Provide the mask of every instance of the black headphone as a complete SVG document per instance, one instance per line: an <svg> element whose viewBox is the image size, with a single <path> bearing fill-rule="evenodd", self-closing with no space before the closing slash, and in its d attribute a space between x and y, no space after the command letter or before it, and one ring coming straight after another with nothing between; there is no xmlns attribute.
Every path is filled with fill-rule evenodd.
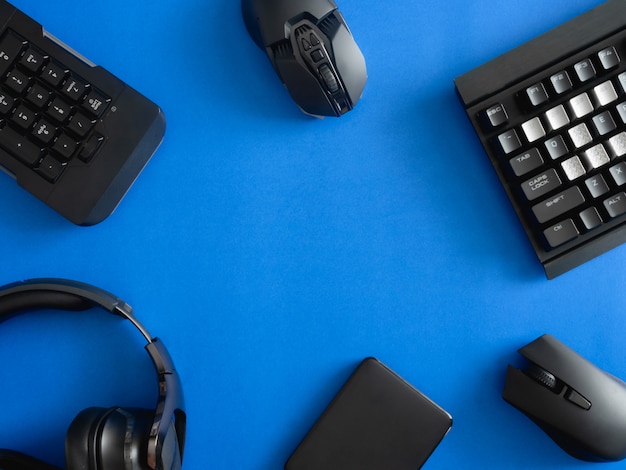
<svg viewBox="0 0 626 470"><path fill-rule="evenodd" d="M157 371L159 392L156 409L89 408L80 412L70 425L66 436L65 447L67 470L180 470L182 466L186 421L181 383L170 356L162 342L157 338L153 338L132 314L132 308L122 300L107 292L94 286L74 281L59 279L34 279L0 287L0 323L25 311L36 309L56 309L80 311L99 306L111 313L129 320L141 333L148 342L146 349ZM55 467L15 451L0 450L0 470L60 470Z"/></svg>

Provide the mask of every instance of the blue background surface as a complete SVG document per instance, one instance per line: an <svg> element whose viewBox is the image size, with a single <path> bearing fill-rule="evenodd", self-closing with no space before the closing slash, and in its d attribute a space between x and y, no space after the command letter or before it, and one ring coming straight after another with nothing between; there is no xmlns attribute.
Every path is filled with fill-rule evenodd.
<svg viewBox="0 0 626 470"><path fill-rule="evenodd" d="M626 378L623 349L626 327L626 245L548 282L454 92L453 78L599 4L599 0L496 0L406 1L342 0L340 6L366 58L370 78L357 109L339 119L316 120L303 115L291 101L262 52L251 42L243 25L238 0L79 1L15 0L15 4L68 44L159 103L169 122L164 142L115 213L99 225L87 228L73 226L0 174L0 282L46 276L78 279L108 289L134 306L138 318L168 345L184 383L188 416L187 469L278 470L357 364L368 355L377 357L453 415L454 427L424 467L430 469L592 468L564 453L529 420L500 399L507 363L517 361L517 349L545 332L551 333L606 370ZM0 327L1 381L0 444L63 466L64 432L77 411L89 406L152 406L156 398L154 374L140 338L129 324L106 315L39 312L13 319ZM623 462L602 468L626 468Z"/></svg>

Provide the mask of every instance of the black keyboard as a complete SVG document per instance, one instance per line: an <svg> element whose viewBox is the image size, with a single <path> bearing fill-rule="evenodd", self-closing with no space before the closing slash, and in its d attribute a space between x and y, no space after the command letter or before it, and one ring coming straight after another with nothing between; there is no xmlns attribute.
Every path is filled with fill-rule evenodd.
<svg viewBox="0 0 626 470"><path fill-rule="evenodd" d="M159 107L101 67L96 66L49 34L36 22L8 3L0 0L0 168L15 178L18 184L77 225L94 225L111 214L162 141L165 129L165 120Z"/></svg>
<svg viewBox="0 0 626 470"><path fill-rule="evenodd" d="M553 278L625 242L626 238L626 1L609 0L598 7L519 47L457 78L455 84L466 111L507 193L549 279Z"/></svg>

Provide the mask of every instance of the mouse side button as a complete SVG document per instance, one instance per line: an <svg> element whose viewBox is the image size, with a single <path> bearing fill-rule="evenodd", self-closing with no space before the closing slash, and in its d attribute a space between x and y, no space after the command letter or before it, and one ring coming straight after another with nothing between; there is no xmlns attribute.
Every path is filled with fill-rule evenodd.
<svg viewBox="0 0 626 470"><path fill-rule="evenodd" d="M591 403L586 398L576 391L572 389L569 389L565 396L567 400L585 410L589 410L591 407Z"/></svg>

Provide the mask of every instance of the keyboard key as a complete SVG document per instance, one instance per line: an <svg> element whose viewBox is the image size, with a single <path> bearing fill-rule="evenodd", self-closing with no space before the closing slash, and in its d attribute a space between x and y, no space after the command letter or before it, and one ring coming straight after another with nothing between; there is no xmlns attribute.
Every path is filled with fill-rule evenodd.
<svg viewBox="0 0 626 470"><path fill-rule="evenodd" d="M48 84L54 88L58 88L64 80L67 73L67 71L63 68L57 64L51 62L45 67L43 72L41 76L44 81Z"/></svg>
<svg viewBox="0 0 626 470"><path fill-rule="evenodd" d="M609 70L613 68L618 66L620 62L620 59L616 50L614 47L609 47L604 49L597 54L604 70Z"/></svg>
<svg viewBox="0 0 626 470"><path fill-rule="evenodd" d="M56 140L51 150L55 151L62 161L68 161L73 155L77 148L77 143L66 134L61 134Z"/></svg>
<svg viewBox="0 0 626 470"><path fill-rule="evenodd" d="M531 105L535 107L539 106L544 103L548 101L549 97L547 93L543 84L542 83L538 83L526 89L526 94Z"/></svg>
<svg viewBox="0 0 626 470"><path fill-rule="evenodd" d="M613 85L611 81L607 81L593 88L593 90L596 98L600 106L604 106L613 102L617 100L618 96Z"/></svg>
<svg viewBox="0 0 626 470"><path fill-rule="evenodd" d="M86 84L85 84L75 77L70 76L62 87L62 91L64 95L75 102L78 102L84 95L86 91Z"/></svg>
<svg viewBox="0 0 626 470"><path fill-rule="evenodd" d="M502 104L497 104L485 110L483 114L484 120L488 127L495 128L500 126L508 122L508 115L505 108Z"/></svg>
<svg viewBox="0 0 626 470"><path fill-rule="evenodd" d="M585 160L591 168L595 169L609 163L610 159L603 145L599 144L584 152Z"/></svg>
<svg viewBox="0 0 626 470"><path fill-rule="evenodd" d="M554 89L557 94L562 94L567 92L572 89L572 84L568 74L564 71L561 71L550 78L552 84Z"/></svg>
<svg viewBox="0 0 626 470"><path fill-rule="evenodd" d="M543 223L547 222L577 207L585 202L585 200L580 190L576 185L532 207L532 210L538 222Z"/></svg>
<svg viewBox="0 0 626 470"><path fill-rule="evenodd" d="M609 188L607 184L602 175L598 174L587 179L585 181L586 186L590 193L593 198L597 198L609 192Z"/></svg>
<svg viewBox="0 0 626 470"><path fill-rule="evenodd" d="M591 102L587 93L583 93L575 97L570 100L570 105L573 112L576 118L581 118L593 112L594 110L593 104Z"/></svg>
<svg viewBox="0 0 626 470"><path fill-rule="evenodd" d="M43 55L38 52L31 47L25 52L20 61L20 64L29 71L34 74L38 74L42 68L44 63L44 59Z"/></svg>
<svg viewBox="0 0 626 470"><path fill-rule="evenodd" d="M565 174L570 181L572 181L586 174L585 168L578 156L574 156L561 163L561 165Z"/></svg>
<svg viewBox="0 0 626 470"><path fill-rule="evenodd" d="M27 140L27 139L7 126L0 130L0 147L19 160L27 165L32 166L38 162L41 154L40 148Z"/></svg>
<svg viewBox="0 0 626 470"><path fill-rule="evenodd" d="M519 149L522 145L517 134L514 129L502 133L498 136L498 140L500 144L502 150L505 154L509 154Z"/></svg>
<svg viewBox="0 0 626 470"><path fill-rule="evenodd" d="M566 219L565 221L558 223L547 229L544 232L546 239L551 247L555 248L577 237L579 233L574 223L571 219Z"/></svg>
<svg viewBox="0 0 626 470"><path fill-rule="evenodd" d="M607 199L603 202L604 206L609 214L611 218L615 218L626 213L626 193L622 192L612 197Z"/></svg>
<svg viewBox="0 0 626 470"><path fill-rule="evenodd" d="M110 100L110 99L93 90L91 90L85 99L82 105L83 109L88 112L97 117L101 116L104 111L106 110L107 104Z"/></svg>
<svg viewBox="0 0 626 470"><path fill-rule="evenodd" d="M549 169L549 170L526 181L522 185L522 189L528 200L531 201L540 197L552 191L561 186L562 183L558 175L554 169Z"/></svg>
<svg viewBox="0 0 626 470"><path fill-rule="evenodd" d="M568 149L564 141L562 136L558 135L553 138L549 139L545 142L545 146L552 159L555 160L567 154L568 153Z"/></svg>
<svg viewBox="0 0 626 470"><path fill-rule="evenodd" d="M591 230L600 226L603 221L596 208L595 207L591 207L580 212L579 216L584 226L587 230Z"/></svg>
<svg viewBox="0 0 626 470"><path fill-rule="evenodd" d="M50 143L54 137L58 129L44 119L41 119L35 126L31 134L43 144L46 145Z"/></svg>
<svg viewBox="0 0 626 470"><path fill-rule="evenodd" d="M626 154L626 132L622 132L614 136L609 139L609 143L616 157L620 157Z"/></svg>
<svg viewBox="0 0 626 470"><path fill-rule="evenodd" d="M562 105L560 105L551 109L544 114L552 130L557 130L568 125L570 122L570 120L565 109Z"/></svg>
<svg viewBox="0 0 626 470"><path fill-rule="evenodd" d="M621 162L614 166L609 169L611 175L616 185L619 186L626 184L626 162Z"/></svg>
<svg viewBox="0 0 626 470"><path fill-rule="evenodd" d="M608 134L617 128L616 124L609 111L606 111L594 117L593 120L594 125L599 135L602 136Z"/></svg>
<svg viewBox="0 0 626 470"><path fill-rule="evenodd" d="M546 133L541 122L539 118L534 118L522 124L522 128L527 139L531 143L536 141L540 139L546 135Z"/></svg>
<svg viewBox="0 0 626 470"><path fill-rule="evenodd" d="M15 111L12 117L11 121L23 130L29 130L34 123L36 118L36 114L25 106L21 104Z"/></svg>
<svg viewBox="0 0 626 470"><path fill-rule="evenodd" d="M13 33L9 32L4 36L0 42L0 76L4 76L11 67L13 63L19 56L25 44L24 40Z"/></svg>
<svg viewBox="0 0 626 470"><path fill-rule="evenodd" d="M587 127L586 124L582 123L572 128L568 132L573 143L576 148L580 148L588 144L593 140L592 136Z"/></svg>
<svg viewBox="0 0 626 470"><path fill-rule="evenodd" d="M96 132L89 138L84 146L79 153L78 157L82 160L86 162L90 161L93 158L104 141L104 137Z"/></svg>
<svg viewBox="0 0 626 470"><path fill-rule="evenodd" d="M46 179L51 182L55 182L59 177L65 167L65 165L48 154L47 156L45 156L40 165L37 169L37 172Z"/></svg>
<svg viewBox="0 0 626 470"><path fill-rule="evenodd" d="M585 82L595 78L596 74L595 69L590 59L586 59L575 64L574 68L578 78L581 82Z"/></svg>
<svg viewBox="0 0 626 470"><path fill-rule="evenodd" d="M14 92L19 95L23 93L28 87L30 83L30 78L23 73L18 70L12 70L7 76L5 82L8 87Z"/></svg>
<svg viewBox="0 0 626 470"><path fill-rule="evenodd" d="M522 176L539 167L544 163L543 159L540 154L537 148L533 148L529 150L529 151L511 159L510 164L516 176Z"/></svg>
<svg viewBox="0 0 626 470"><path fill-rule="evenodd" d="M626 102L622 103L620 103L616 108L619 114L623 124L624 122L626 125Z"/></svg>

